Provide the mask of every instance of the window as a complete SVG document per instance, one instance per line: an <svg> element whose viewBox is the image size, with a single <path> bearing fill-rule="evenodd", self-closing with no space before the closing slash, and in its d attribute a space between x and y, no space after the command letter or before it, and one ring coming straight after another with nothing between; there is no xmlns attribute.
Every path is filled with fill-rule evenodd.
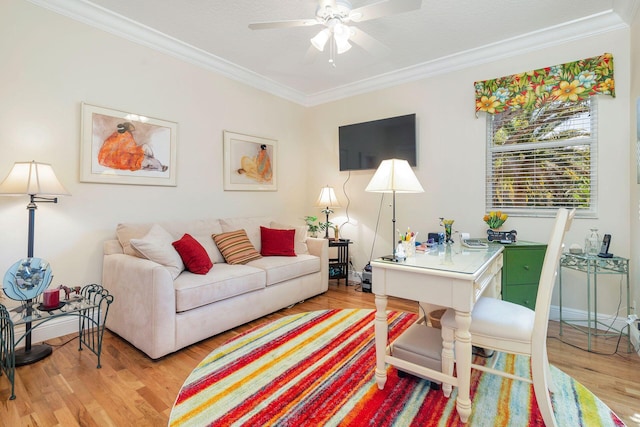
<svg viewBox="0 0 640 427"><path fill-rule="evenodd" d="M488 210L501 210L513 215L529 215L540 216L553 215L558 207L577 208L581 216L595 216L597 203L597 174L596 163L597 155L596 102L592 97L576 102L550 102L539 108L527 110L511 110L488 115L486 204Z"/></svg>

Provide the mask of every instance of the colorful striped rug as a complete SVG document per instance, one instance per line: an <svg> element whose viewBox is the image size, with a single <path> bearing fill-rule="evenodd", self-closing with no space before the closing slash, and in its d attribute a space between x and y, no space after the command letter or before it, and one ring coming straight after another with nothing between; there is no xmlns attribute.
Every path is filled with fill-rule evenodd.
<svg viewBox="0 0 640 427"><path fill-rule="evenodd" d="M382 391L378 389L373 377L375 361L374 330L374 310L345 309L310 312L286 317L258 327L228 342L205 358L188 377L177 398L170 416L169 426L320 426L462 426L455 409L456 390L448 400L438 391L431 390L428 381L411 376L399 378L394 367L389 367L387 383ZM473 404L468 426L544 426L530 384L473 370L471 396ZM623 426L622 421L594 395L567 375L552 366L552 376L559 390L553 396L554 410L559 426ZM389 312L389 336L392 340L416 320L416 314ZM502 369L520 373L529 371L527 358L499 354L497 366Z"/></svg>

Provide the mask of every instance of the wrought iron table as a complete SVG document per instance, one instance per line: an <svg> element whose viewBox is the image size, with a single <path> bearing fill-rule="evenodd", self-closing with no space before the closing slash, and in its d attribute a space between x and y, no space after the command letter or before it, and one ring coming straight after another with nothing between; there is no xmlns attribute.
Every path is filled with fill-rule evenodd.
<svg viewBox="0 0 640 427"><path fill-rule="evenodd" d="M39 309L39 302L35 301L29 306L23 305L8 310L4 305L0 304L0 374L5 373L11 383L11 393L10 400L15 399L15 350L25 337L39 326L51 320L66 316L78 316L79 351L83 350L83 345L94 353L98 358L97 368L101 367L100 359L102 347L102 340L109 307L114 298L109 292L100 285L91 284L83 287L78 294L62 300L58 308L51 310ZM16 340L14 327L32 322L32 327Z"/></svg>
<svg viewBox="0 0 640 427"><path fill-rule="evenodd" d="M616 256L609 258L604 258L594 255L563 253L558 274L559 282L559 334L563 334L563 323L587 334L587 341L588 350L591 351L591 338L597 336L618 336L623 332L598 319L597 303L598 299L598 276L605 275L619 275L626 276L626 318L630 314L629 301L629 260L625 258ZM563 268L574 270L586 273L587 279L587 319L563 319L563 303L562 272ZM607 331L614 331L598 333L597 329L598 325L605 326ZM582 323L586 322L586 330L576 327L578 322ZM593 282L593 298L590 290Z"/></svg>

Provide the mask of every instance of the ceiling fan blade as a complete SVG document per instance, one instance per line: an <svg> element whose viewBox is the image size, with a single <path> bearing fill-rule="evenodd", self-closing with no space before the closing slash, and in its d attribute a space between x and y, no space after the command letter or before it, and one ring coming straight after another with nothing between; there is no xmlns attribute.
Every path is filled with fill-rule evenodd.
<svg viewBox="0 0 640 427"><path fill-rule="evenodd" d="M382 0L380 2L354 9L350 12L350 19L355 22L360 22L379 18L384 16L407 12L420 9L421 8L422 0Z"/></svg>
<svg viewBox="0 0 640 427"><path fill-rule="evenodd" d="M300 19L298 20L276 21L271 22L267 22L253 23L249 24L249 28L253 30L272 29L299 27L318 25L322 23L315 19Z"/></svg>
<svg viewBox="0 0 640 427"><path fill-rule="evenodd" d="M391 53L391 49L369 35L360 29L355 27L351 27L352 33L350 38L349 36L349 41L351 41L359 46L371 54L377 57L383 57Z"/></svg>
<svg viewBox="0 0 640 427"><path fill-rule="evenodd" d="M352 34L349 40L358 45L371 54L377 57L383 57L387 55L391 52L390 48L356 27L350 27L352 31Z"/></svg>

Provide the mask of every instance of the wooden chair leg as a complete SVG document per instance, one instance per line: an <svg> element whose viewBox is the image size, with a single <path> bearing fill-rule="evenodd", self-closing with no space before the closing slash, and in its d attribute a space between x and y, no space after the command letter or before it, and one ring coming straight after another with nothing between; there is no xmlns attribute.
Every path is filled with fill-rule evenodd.
<svg viewBox="0 0 640 427"><path fill-rule="evenodd" d="M454 363L454 330L443 326L442 331L443 346L442 355L442 372L448 375L453 375ZM442 386L443 393L446 398L450 397L452 390L452 385L443 381Z"/></svg>
<svg viewBox="0 0 640 427"><path fill-rule="evenodd" d="M557 427L557 425L550 397L549 384L552 384L552 380L550 374L550 370L547 359L546 351L538 357L534 354L531 359L532 378L535 396L544 422L547 427Z"/></svg>

